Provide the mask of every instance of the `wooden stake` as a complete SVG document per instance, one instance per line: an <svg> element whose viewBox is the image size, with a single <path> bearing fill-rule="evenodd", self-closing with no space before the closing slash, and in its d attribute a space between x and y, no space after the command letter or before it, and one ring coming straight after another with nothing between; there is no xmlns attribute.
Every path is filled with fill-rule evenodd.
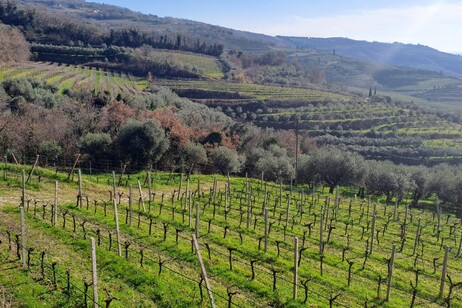
<svg viewBox="0 0 462 308"><path fill-rule="evenodd" d="M440 288L438 298L442 298L444 290L445 282L447 271L447 267L449 251L450 250L449 246L445 246L445 255L443 263L443 267L442 271Z"/></svg>
<svg viewBox="0 0 462 308"><path fill-rule="evenodd" d="M199 203L196 203L195 206L196 206L196 210L195 225L195 234L196 238L199 238L199 213L200 207Z"/></svg>
<svg viewBox="0 0 462 308"><path fill-rule="evenodd" d="M416 252L416 249L418 245L420 240L421 230L421 217L419 217L418 222L418 228L417 226L415 241L413 249L413 256Z"/></svg>
<svg viewBox="0 0 462 308"><path fill-rule="evenodd" d="M79 189L78 198L79 202L78 206L82 208L83 204L83 195L82 180L81 169L78 169L78 177Z"/></svg>
<svg viewBox="0 0 462 308"><path fill-rule="evenodd" d="M152 199L152 188L151 173L149 170L147 174L148 178L147 180L148 186L148 192L149 194L148 201L150 201L151 203Z"/></svg>
<svg viewBox="0 0 462 308"><path fill-rule="evenodd" d="M24 213L25 207L25 172L26 171L22 170L22 194L20 210L21 237L22 255L22 264L24 268L27 266L27 243L26 232L25 215L25 211Z"/></svg>
<svg viewBox="0 0 462 308"><path fill-rule="evenodd" d="M294 271L293 290L293 299L296 300L297 296L298 278L298 257L299 259L298 253L299 249L298 251L299 242L297 237L295 237L294 240Z"/></svg>
<svg viewBox="0 0 462 308"><path fill-rule="evenodd" d="M374 213L372 219L371 237L370 243L369 254L372 254L373 248L374 239L375 235L376 219L376 213Z"/></svg>
<svg viewBox="0 0 462 308"><path fill-rule="evenodd" d="M132 224L132 221L133 207L132 189L132 186L130 183L129 188L129 225L131 228Z"/></svg>
<svg viewBox="0 0 462 308"><path fill-rule="evenodd" d="M74 175L74 170L79 160L80 156L80 154L78 154L76 159L74 163L68 176L68 180L71 179L69 180L73 181Z"/></svg>
<svg viewBox="0 0 462 308"><path fill-rule="evenodd" d="M92 271L92 275L93 295L93 307L96 307L95 308L99 306L98 291L98 285L97 270L96 253L96 249L95 240L92 236L90 239L91 247L91 253Z"/></svg>
<svg viewBox="0 0 462 308"><path fill-rule="evenodd" d="M196 236L192 233L192 237L196 252L200 264L202 276L203 280L204 279L208 293L211 306L215 308L216 306L214 302L213 295L209 282L206 270L203 261L200 251L200 249Z"/></svg>
<svg viewBox="0 0 462 308"><path fill-rule="evenodd" d="M322 256L323 250L323 225L324 215L323 210L321 207L320 220L320 240L319 247L320 253Z"/></svg>
<svg viewBox="0 0 462 308"><path fill-rule="evenodd" d="M396 197L394 208L393 220L396 220L397 212L398 204L398 200Z"/></svg>
<svg viewBox="0 0 462 308"><path fill-rule="evenodd" d="M141 202L142 206L143 212L146 212L144 201L143 195L142 192L140 180L138 180L138 186L140 197Z"/></svg>
<svg viewBox="0 0 462 308"><path fill-rule="evenodd" d="M53 226L55 226L57 221L57 215L58 197L58 181L55 181L54 201L54 205L53 214L52 222Z"/></svg>
<svg viewBox="0 0 462 308"><path fill-rule="evenodd" d="M192 211L192 194L190 191L189 195L188 210L188 226L191 227Z"/></svg>
<svg viewBox="0 0 462 308"><path fill-rule="evenodd" d="M181 173L179 188L177 199L178 201L180 198L183 184L183 173Z"/></svg>
<svg viewBox="0 0 462 308"><path fill-rule="evenodd" d="M388 269L388 279L387 288L386 301L388 302L390 298L391 288L392 280L392 276L394 267L394 263L396 252L396 244L393 244L392 248L392 252Z"/></svg>
<svg viewBox="0 0 462 308"><path fill-rule="evenodd" d="M265 208L264 212L265 226L264 243L264 250L265 254L267 252L268 242L268 230L269 232L268 225L268 209Z"/></svg>
<svg viewBox="0 0 462 308"><path fill-rule="evenodd" d="M286 239L286 232L288 227L289 219L289 215L291 199L291 195L289 193L288 198L286 212L286 220L284 228L284 242Z"/></svg>
<svg viewBox="0 0 462 308"><path fill-rule="evenodd" d="M246 228L249 229L250 225L251 216L250 218L251 210L251 188L248 188L247 199L247 217Z"/></svg>
<svg viewBox="0 0 462 308"><path fill-rule="evenodd" d="M112 172L113 178L113 185L114 195L113 202L114 212L114 216L116 228L117 245L118 251L118 256L122 256L122 252L121 245L120 236L119 221L118 216L117 199L115 194L116 192L116 188L115 173L114 171Z"/></svg>
<svg viewBox="0 0 462 308"><path fill-rule="evenodd" d="M38 156L37 154L36 159L34 163L30 172L26 181L26 183L28 183L33 174L34 171L38 163L39 159L39 154Z"/></svg>

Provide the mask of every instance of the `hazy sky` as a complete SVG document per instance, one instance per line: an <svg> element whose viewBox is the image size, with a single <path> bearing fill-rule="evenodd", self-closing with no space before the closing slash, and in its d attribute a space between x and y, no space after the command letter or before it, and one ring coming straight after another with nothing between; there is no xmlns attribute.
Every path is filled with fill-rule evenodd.
<svg viewBox="0 0 462 308"><path fill-rule="evenodd" d="M183 18L194 20L236 29L273 35L286 35L312 37L345 37L370 41L393 42L398 42L428 45L442 51L462 53L462 0L307 0L148 0L124 1L116 0L97 1L98 2L117 5L145 13L149 13L163 17L167 16Z"/></svg>

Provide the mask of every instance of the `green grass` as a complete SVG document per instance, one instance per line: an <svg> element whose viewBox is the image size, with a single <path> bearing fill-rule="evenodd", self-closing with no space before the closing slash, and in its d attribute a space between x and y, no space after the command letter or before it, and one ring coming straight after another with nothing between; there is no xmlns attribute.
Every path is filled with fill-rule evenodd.
<svg viewBox="0 0 462 308"><path fill-rule="evenodd" d="M317 188L314 205L308 188L303 188L305 198L301 199L302 187L293 189L285 242L283 241L286 209L286 186L283 192L283 204L279 204L279 184L268 183L268 199L269 220L272 224L267 253L258 248L258 242L264 232L264 225L261 213L264 196L260 181L251 178L252 191L250 228L246 227L247 203L246 180L242 178L231 178L231 191L227 205L229 212L225 217L224 209L226 177L217 176L219 192L214 196L209 194L215 177L193 175L188 189L196 190L198 178L205 198L194 197L195 204L200 204L200 222L199 229L201 249L218 306L223 308L227 303L227 286L240 293L233 298L234 303L244 307L266 306L280 302L286 305L302 306L304 291L300 285L297 301L292 301L293 236L298 236L301 248L304 232L306 237L300 267L300 282L311 276L308 306L329 307L328 294L341 294L336 305L362 306L367 297L369 304L397 307L410 306L411 288L409 282L414 280L414 269L420 269L419 283L416 304L430 307L442 304L437 298L443 253L433 229L435 220L431 211L413 209L407 219L406 240L403 251L398 253L396 259L391 302L383 303L387 283L382 284L380 299L376 299L378 276L387 277L387 259L390 255L392 243L399 243L400 227L404 219L404 204L399 204L397 219L393 219L394 205L383 205L373 197L368 211L367 201L348 197L352 195L349 189L341 188L339 207L334 206L335 194L331 197L329 213L324 191L321 187ZM54 247L59 248L59 264L75 268L76 281L89 274L88 261L88 241L83 240L84 235L81 223L85 220L86 236L96 236L95 229L101 229L102 243L98 250L99 267L102 271L101 288L110 288L118 299L113 305L131 306L133 299L153 305L174 306L207 305L207 299L199 305L199 291L196 284L189 279L198 280L199 268L195 254L191 252L190 234L194 232L194 213L191 226L188 225L188 200L176 197L172 200L172 191L180 188L180 176L163 173L152 174L154 199L151 203L145 198L146 214L138 204L137 177L141 180L143 195L147 198L148 187L144 185L146 172L123 177L118 192L123 193L118 213L121 227L123 256L125 241L130 241L129 258L116 257L115 234L112 250L108 251L108 230L114 230L114 220L112 207L109 202L105 216L103 203L112 187L110 174L84 175L83 192L89 199L88 210L85 199L83 208L75 207L76 183L65 184L66 175L39 168L36 173L41 175L41 182L34 176L27 188L27 197L51 202L53 195L53 180L60 179L59 211L68 211L76 216L76 232L73 232L71 216L67 216L66 228L62 229L63 217L58 215L57 228L50 225L50 207L46 208L45 219L42 219L42 207L40 202L35 215L31 201L28 214L28 230L42 239L36 243L38 251L47 246L52 254ZM451 236L449 226L461 220L443 215L441 238L446 239L444 244L451 246L448 272L454 282L462 281L462 264L456 256L460 230ZM320 272L319 239L319 221L322 208L327 221L337 213L331 237L324 249L323 276ZM19 168L10 165L6 182L1 173L0 182L2 194L18 200L20 184L15 175ZM376 230L379 230L379 242L375 241L373 251L362 270L366 240L370 238L371 214L375 203L377 208ZM17 207L1 206L0 230L17 225L18 214ZM417 258L417 267L412 266L416 257L412 253L418 217L422 217L422 238L425 245L424 255ZM134 187L134 214L131 227L125 223L128 204L128 183ZM350 236L350 249L346 251L345 258L354 262L352 269L353 277L351 285L347 286L348 263L342 260L342 251L347 241L347 232ZM255 279L251 280L250 260L258 259ZM272 288L272 268L278 270L276 292ZM457 306L462 304L460 293L455 290L452 305ZM233 270L229 270L229 246L236 249L233 253ZM144 247L145 267L140 267L140 251ZM438 269L433 273L433 257L438 257ZM159 260L167 260L159 277ZM309 237L306 224L315 222ZM211 260L207 256L206 242L211 249ZM186 191L186 180L181 184L181 193ZM176 243L175 229L182 230ZM354 224L345 231L346 223L352 220ZM149 234L149 220L152 219L152 235ZM163 239L165 224L167 228L166 240ZM281 241L278 257L277 241ZM329 233L327 229L324 234L325 242ZM351 201L351 216L347 213ZM305 210L301 218L300 205ZM227 225L227 236L223 237Z"/></svg>

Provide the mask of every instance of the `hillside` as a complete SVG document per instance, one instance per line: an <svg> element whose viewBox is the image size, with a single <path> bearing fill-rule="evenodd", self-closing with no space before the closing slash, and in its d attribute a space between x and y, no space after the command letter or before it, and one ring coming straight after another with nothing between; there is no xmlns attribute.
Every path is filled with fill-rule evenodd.
<svg viewBox="0 0 462 308"><path fill-rule="evenodd" d="M374 62L396 66L410 67L425 70L429 70L446 74L451 76L462 77L462 57L459 55L444 53L432 48L421 45L417 45L397 43L386 43L361 41L344 38L316 38L286 37L280 36L279 38L287 42L297 48L302 48L313 49L331 53L361 60Z"/></svg>
<svg viewBox="0 0 462 308"><path fill-rule="evenodd" d="M148 15L109 5L87 2L79 0L61 1L35 0L23 0L24 3L35 3L48 6L48 8L58 13L63 13L112 28L131 27L142 29L149 29L154 26L157 30L169 32L173 34L177 32L205 38L225 45L227 49L232 49L250 52L264 52L275 48L294 49L306 48L331 53L335 50L336 54L360 60L395 66L401 66L433 71L443 73L451 76L462 77L462 56L441 52L428 46L397 43L386 43L361 41L344 38L313 38L278 36L276 37L226 28L188 20L169 17L164 18L153 15Z"/></svg>
<svg viewBox="0 0 462 308"><path fill-rule="evenodd" d="M0 253L1 259L0 284L6 293L1 294L2 300L27 306L44 307L56 304L62 306L86 306L95 299L91 284L90 237L95 239L99 298L96 304L114 307L141 306L210 306L206 282L217 307L311 306L316 307L379 305L398 307L417 305L436 307L443 305L460 305L461 253L459 232L452 231L459 221L451 215L441 214L436 218L433 211L408 207L403 203L386 205L382 198L356 199L350 189L338 188L335 195L327 196L322 187L291 189L286 186L254 179L199 176L188 178L179 174L153 173L144 172L130 175L88 174L68 180L67 174L41 168L35 170L24 190L25 233L21 233L19 207L21 193L20 166L1 164L0 188L5 199L0 206ZM201 278L201 270L191 239L192 234L196 235L208 278L205 283ZM440 288L440 276L445 273L449 276L444 287ZM438 232L433 232L433 224L438 225ZM443 267L446 251L447 265ZM129 190L138 185L140 190Z"/></svg>

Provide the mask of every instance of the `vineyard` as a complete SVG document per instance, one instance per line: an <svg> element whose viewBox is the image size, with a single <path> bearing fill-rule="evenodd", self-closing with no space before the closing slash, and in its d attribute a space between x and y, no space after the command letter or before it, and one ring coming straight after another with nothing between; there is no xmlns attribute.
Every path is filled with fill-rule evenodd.
<svg viewBox="0 0 462 308"><path fill-rule="evenodd" d="M26 172L21 176L22 166L1 164L0 251L1 259L0 284L10 293L8 298L13 304L16 299L26 306L89 306L95 298L92 288L91 238L95 239L99 296L96 306L126 307L131 306L211 306L211 300L219 307L315 306L320 307L374 306L403 307L461 306L462 265L460 261L462 240L461 219L444 213L444 207L436 199L426 200L423 208L409 208L406 201L387 205L379 195L358 199L351 189L338 187L332 196L325 193L323 187L291 187L258 179L236 178L154 172L84 175L79 172L64 173L46 169L25 167ZM20 214L22 208L25 216L25 231L21 231ZM204 263L206 275L202 275L198 251ZM23 203L21 201L21 183L25 182Z"/></svg>
<svg viewBox="0 0 462 308"><path fill-rule="evenodd" d="M226 103L237 103L241 102L246 103L258 100L266 101L293 102L314 102L337 101L346 101L351 99L351 95L345 95L321 90L302 88L280 86L268 85L250 84L234 83L222 81L196 81L194 80L188 81L158 80L157 84L169 87L173 90L182 93L183 91L196 92L200 95L199 99L201 99L205 102L213 102L215 95L224 95L232 98L224 100L222 96L216 100Z"/></svg>
<svg viewBox="0 0 462 308"><path fill-rule="evenodd" d="M66 65L57 63L45 62L28 62L24 63L16 63L0 66L0 82L6 79L25 78L36 79L46 81L48 84L55 85L62 94L66 90L77 88L90 89L96 92L107 92L115 96L120 93L131 94L141 94L143 90L148 86L145 80L120 72L116 72L94 68L95 67Z"/></svg>

